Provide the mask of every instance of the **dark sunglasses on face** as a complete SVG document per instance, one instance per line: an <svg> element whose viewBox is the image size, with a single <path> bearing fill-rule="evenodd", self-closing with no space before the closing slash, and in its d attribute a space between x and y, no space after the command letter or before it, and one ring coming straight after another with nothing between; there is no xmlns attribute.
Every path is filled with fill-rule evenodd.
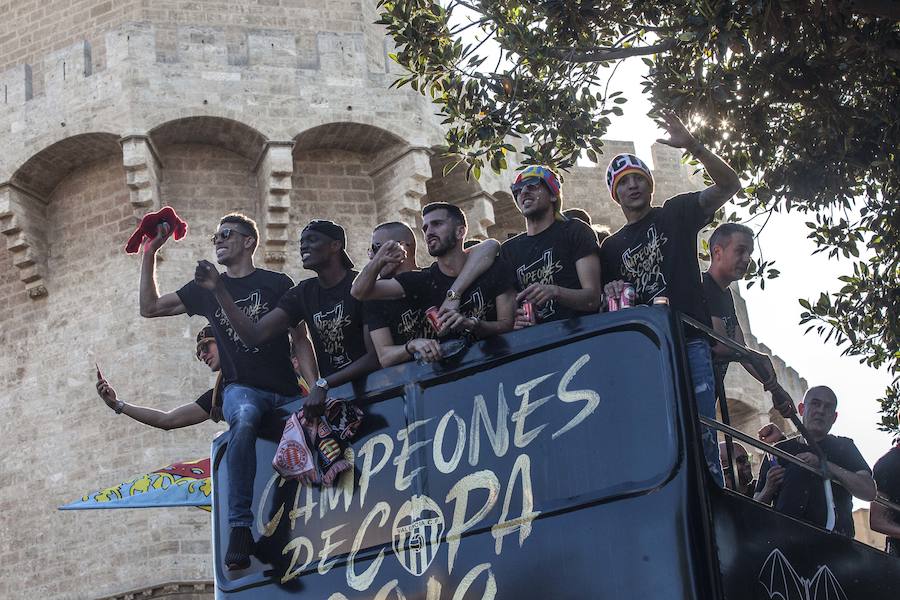
<svg viewBox="0 0 900 600"><path fill-rule="evenodd" d="M202 356L208 352L210 343L213 341L211 340L201 342L197 345L196 356L198 360L203 361Z"/></svg>
<svg viewBox="0 0 900 600"><path fill-rule="evenodd" d="M372 255L376 254L385 243L376 244L372 243L370 250ZM411 246L410 242L400 241L395 241L400 245L407 247Z"/></svg>
<svg viewBox="0 0 900 600"><path fill-rule="evenodd" d="M512 193L515 199L523 189L530 186L534 186L539 185L543 183L543 179L536 177L530 177L515 183L511 187Z"/></svg>
<svg viewBox="0 0 900 600"><path fill-rule="evenodd" d="M210 240L213 244L217 243L221 240L223 241L228 239L234 234L238 234L246 237L250 237L249 235L238 230L233 228L226 228L221 229L215 233L210 236Z"/></svg>

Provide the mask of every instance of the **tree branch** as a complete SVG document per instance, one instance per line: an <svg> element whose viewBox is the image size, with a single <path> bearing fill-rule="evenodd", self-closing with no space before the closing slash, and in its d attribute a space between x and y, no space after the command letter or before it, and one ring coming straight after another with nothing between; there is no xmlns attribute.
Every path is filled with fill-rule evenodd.
<svg viewBox="0 0 900 600"><path fill-rule="evenodd" d="M884 18L895 21L900 20L900 4L893 0L847 0L842 3L845 10L851 13Z"/></svg>
<svg viewBox="0 0 900 600"><path fill-rule="evenodd" d="M669 50L675 46L676 40L666 40L661 43L649 46L644 46L624 48L616 48L608 47L577 51L573 49L559 48L549 48L545 50L546 55L552 58L578 63L601 62L637 56L655 54Z"/></svg>

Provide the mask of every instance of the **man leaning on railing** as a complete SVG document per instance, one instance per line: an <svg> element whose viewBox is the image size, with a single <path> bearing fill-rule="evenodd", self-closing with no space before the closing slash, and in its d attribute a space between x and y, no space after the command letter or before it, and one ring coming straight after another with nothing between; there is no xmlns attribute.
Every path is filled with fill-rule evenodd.
<svg viewBox="0 0 900 600"><path fill-rule="evenodd" d="M833 480L839 484L833 487L835 518L834 531L850 537L855 534L852 516L852 496L868 501L876 497L876 487L869 468L852 439L829 434L837 416L837 399L833 391L825 386L817 386L809 389L799 407L804 425L812 441L818 444L827 458L827 466ZM771 466L770 461L765 460L760 471L755 500L772 505L778 512L821 526L826 525L828 513L825 490L819 477L797 465L791 464ZM815 469L821 468L818 457L800 437L778 443L776 447L794 456Z"/></svg>

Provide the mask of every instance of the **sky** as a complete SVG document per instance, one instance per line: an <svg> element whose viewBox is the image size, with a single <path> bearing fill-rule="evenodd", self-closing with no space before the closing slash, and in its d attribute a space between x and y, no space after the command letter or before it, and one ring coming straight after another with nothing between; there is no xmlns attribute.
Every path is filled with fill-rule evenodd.
<svg viewBox="0 0 900 600"><path fill-rule="evenodd" d="M750 289L741 281L741 294L745 298L753 334L805 378L809 385L829 385L838 396L838 417L831 433L853 438L870 466L890 448L893 436L876 428L880 418L878 399L892 380L886 369L875 370L859 364L859 358L840 356L841 350L830 342L826 344L814 331L804 335L807 325L799 325L801 309L798 298L817 298L821 291L835 291L842 286L837 278L853 268L849 261L829 260L825 254L812 255L815 245L807 237L806 216L794 212L789 214L775 213L759 235L757 243L762 249L766 260L774 260L781 277L767 281L765 290L760 290L758 284ZM637 154L651 163L650 146L658 138L666 136L646 114L651 105L641 93L639 83L647 67L637 58L631 58L619 67L609 91L622 90L629 101L622 105L625 115L613 118L606 138L618 140L634 140ZM747 224L756 231L761 227L761 218Z"/></svg>

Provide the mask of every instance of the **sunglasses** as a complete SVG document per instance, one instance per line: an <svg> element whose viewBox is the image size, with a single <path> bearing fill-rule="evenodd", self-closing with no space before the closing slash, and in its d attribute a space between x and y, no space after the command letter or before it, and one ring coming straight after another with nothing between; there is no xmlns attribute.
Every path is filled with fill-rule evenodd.
<svg viewBox="0 0 900 600"><path fill-rule="evenodd" d="M234 234L238 234L247 237L253 237L248 234L238 230L234 228L225 227L210 236L210 241L214 244L228 239Z"/></svg>
<svg viewBox="0 0 900 600"><path fill-rule="evenodd" d="M373 255L377 253L384 244L385 243L375 244L373 243L371 246L370 251ZM408 242L402 241L396 241L396 243L405 247L410 247L412 244Z"/></svg>
<svg viewBox="0 0 900 600"><path fill-rule="evenodd" d="M205 340L197 344L196 354L197 360L203 361L202 355L206 354L209 350L210 343L214 343L214 340Z"/></svg>
<svg viewBox="0 0 900 600"><path fill-rule="evenodd" d="M544 183L543 179L539 177L529 177L515 183L511 186L511 190L514 197L516 199L520 192L527 187L532 186L536 186Z"/></svg>

